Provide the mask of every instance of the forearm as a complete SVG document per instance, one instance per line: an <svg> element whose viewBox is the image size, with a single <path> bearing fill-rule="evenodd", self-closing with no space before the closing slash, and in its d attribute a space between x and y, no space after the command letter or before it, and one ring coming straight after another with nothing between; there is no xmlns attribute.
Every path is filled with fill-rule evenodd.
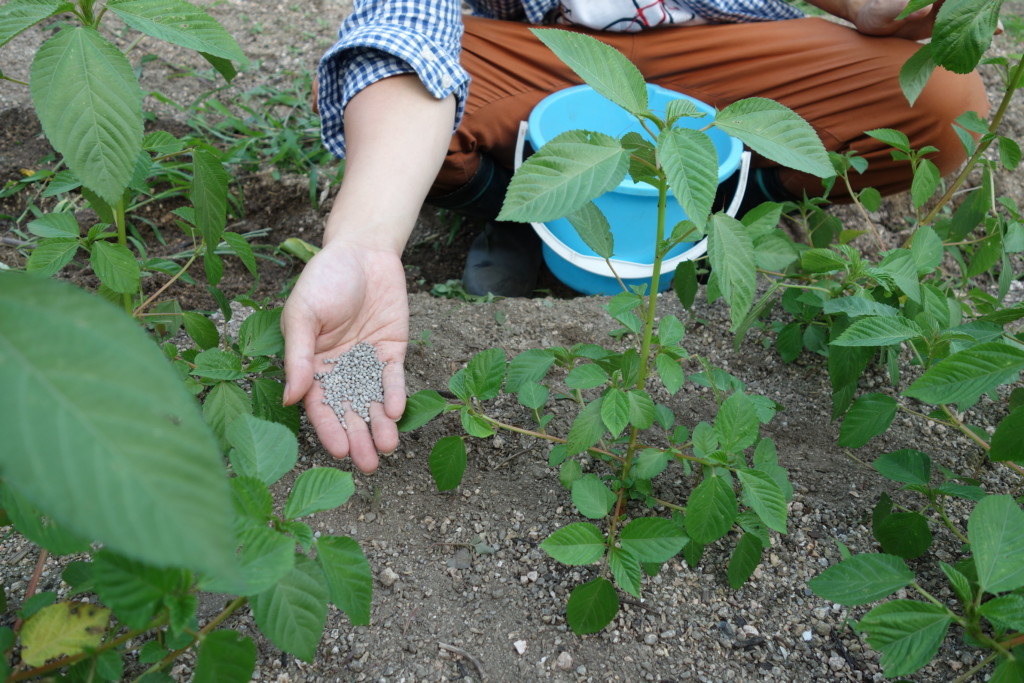
<svg viewBox="0 0 1024 683"><path fill-rule="evenodd" d="M405 75L384 79L366 88L349 101L345 111L345 126L347 141L346 165L342 183L328 218L323 240L325 245L337 239L378 249L388 249L400 255L414 225L427 193L443 161L450 140L455 111L454 97L438 100L428 93L415 75Z"/></svg>
<svg viewBox="0 0 1024 683"><path fill-rule="evenodd" d="M832 15L848 21L853 22L859 7L863 4L863 0L807 0L808 3Z"/></svg>

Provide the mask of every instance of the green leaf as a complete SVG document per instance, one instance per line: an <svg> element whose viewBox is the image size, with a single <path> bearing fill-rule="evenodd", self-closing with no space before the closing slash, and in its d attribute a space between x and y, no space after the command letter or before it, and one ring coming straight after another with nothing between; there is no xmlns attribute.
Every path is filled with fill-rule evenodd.
<svg viewBox="0 0 1024 683"><path fill-rule="evenodd" d="M899 75L899 81L904 94L909 104L913 106L937 65L931 55L931 48L929 44L924 44L901 67Z"/></svg>
<svg viewBox="0 0 1024 683"><path fill-rule="evenodd" d="M1024 464L1024 407L1019 407L1001 421L992 436L991 447L987 457L994 461L1012 461Z"/></svg>
<svg viewBox="0 0 1024 683"><path fill-rule="evenodd" d="M669 461L670 457L667 453L659 449L649 448L641 451L638 456L630 474L639 479L648 480L652 479L662 472L666 467Z"/></svg>
<svg viewBox="0 0 1024 683"><path fill-rule="evenodd" d="M578 522L562 527L551 534L540 544L541 548L557 561L565 565L576 566L588 565L598 561L604 554L606 547L606 542L601 530L589 523Z"/></svg>
<svg viewBox="0 0 1024 683"><path fill-rule="evenodd" d="M199 347L204 350L213 348L217 346L220 340L219 333L214 323L204 315L193 311L183 311L183 321L186 332Z"/></svg>
<svg viewBox="0 0 1024 683"><path fill-rule="evenodd" d="M906 134L898 130L887 128L880 128L866 131L866 134L898 150L908 153L911 151L909 139Z"/></svg>
<svg viewBox="0 0 1024 683"><path fill-rule="evenodd" d="M577 635L595 633L601 630L613 620L619 609L619 601L614 586L606 579L599 577L587 583L578 586L572 590L566 608L566 617L570 627Z"/></svg>
<svg viewBox="0 0 1024 683"><path fill-rule="evenodd" d="M968 533L978 577L977 581L980 589L993 594L1017 589L1024 586L1024 513L1012 497L1005 495L987 496L978 503L968 520Z"/></svg>
<svg viewBox="0 0 1024 683"><path fill-rule="evenodd" d="M598 399L591 402L581 410L571 426L568 434L567 445L568 455L574 455L590 448L599 442L605 433L605 427L602 416L601 409L602 400Z"/></svg>
<svg viewBox="0 0 1024 683"><path fill-rule="evenodd" d="M369 625L373 582L370 566L362 550L356 541L348 537L325 536L318 539L316 544L318 561L326 578L331 602L344 611L353 625Z"/></svg>
<svg viewBox="0 0 1024 683"><path fill-rule="evenodd" d="M786 498L782 489L768 473L760 470L748 469L740 469L735 472L743 487L742 496L744 503L754 510L767 526L780 533L787 533L787 515Z"/></svg>
<svg viewBox="0 0 1024 683"><path fill-rule="evenodd" d="M238 339L241 353L246 357L280 355L284 350L284 339L281 331L280 320L283 309L279 307L271 310L257 310L244 320L240 326Z"/></svg>
<svg viewBox="0 0 1024 683"><path fill-rule="evenodd" d="M706 133L690 128L663 129L658 142L658 157L661 161L673 194L688 218L699 228L703 230L711 210L718 184L718 158L714 144Z"/></svg>
<svg viewBox="0 0 1024 683"><path fill-rule="evenodd" d="M74 4L60 0L11 0L0 7L0 46L4 45L23 31L48 18L72 10Z"/></svg>
<svg viewBox="0 0 1024 683"><path fill-rule="evenodd" d="M885 477L895 482L925 486L929 484L931 473L931 460L927 454L913 449L902 449L881 455L872 462L872 467Z"/></svg>
<svg viewBox="0 0 1024 683"><path fill-rule="evenodd" d="M861 605L878 600L910 584L916 578L902 559L896 556L883 554L859 554L846 559L827 569L820 575L809 581L808 585L815 594L827 600L849 606Z"/></svg>
<svg viewBox="0 0 1024 683"><path fill-rule="evenodd" d="M90 541L71 532L65 525L58 522L31 504L22 496L15 492L11 486L2 486L0 500L9 520L20 533L33 542L55 555L66 555L87 552L90 547Z"/></svg>
<svg viewBox="0 0 1024 683"><path fill-rule="evenodd" d="M601 417L612 438L617 438L629 423L629 400L624 392L620 389L612 387L604 395L601 404Z"/></svg>
<svg viewBox="0 0 1024 683"><path fill-rule="evenodd" d="M627 549L640 562L664 563L676 556L690 540L679 526L668 519L651 517L633 519L620 532L619 539L622 547Z"/></svg>
<svg viewBox="0 0 1024 683"><path fill-rule="evenodd" d="M728 563L727 574L729 584L735 590L741 588L754 571L760 562L763 546L757 536L751 533L745 533L740 539Z"/></svg>
<svg viewBox="0 0 1024 683"><path fill-rule="evenodd" d="M212 250L220 241L226 221L228 183L229 177L220 159L213 153L205 149L197 149L192 152L193 162L193 181L189 194L189 198L195 208L195 222L208 248Z"/></svg>
<svg viewBox="0 0 1024 683"><path fill-rule="evenodd" d="M526 160L512 178L498 221L543 222L558 219L575 212L587 202L617 186L625 176L628 163L628 155L616 139L601 133L573 130L557 136Z"/></svg>
<svg viewBox="0 0 1024 683"><path fill-rule="evenodd" d="M70 213L49 213L29 222L26 226L31 233L44 238L78 238L80 233L80 227L74 215Z"/></svg>
<svg viewBox="0 0 1024 683"><path fill-rule="evenodd" d="M607 372L602 367L595 363L584 363L574 367L568 374L565 380L566 386L572 389L589 389L598 387L608 382L609 376Z"/></svg>
<svg viewBox="0 0 1024 683"><path fill-rule="evenodd" d="M222 574L212 574L203 579L203 590L246 596L258 594L272 588L278 581L292 570L297 556L295 552L295 540L266 526L249 528L240 535L241 548L238 554L239 560L237 569L231 572Z"/></svg>
<svg viewBox="0 0 1024 683"><path fill-rule="evenodd" d="M922 159L919 163L912 180L911 193L912 202L915 207L919 209L932 197L938 187L939 183L941 179L941 175L934 163L927 159Z"/></svg>
<svg viewBox="0 0 1024 683"><path fill-rule="evenodd" d="M961 602L965 605L971 603L973 599L973 592L970 584L970 580L960 571L944 562L939 562L940 567L949 580L954 591Z"/></svg>
<svg viewBox="0 0 1024 683"><path fill-rule="evenodd" d="M978 611L996 627L1004 629L1024 632L1024 596L1017 594L1009 594L994 598L982 604Z"/></svg>
<svg viewBox="0 0 1024 683"><path fill-rule="evenodd" d="M245 476L237 476L230 479L232 490L232 500L242 529L250 528L254 526L266 526L270 519L273 508L273 499L266 485L257 478Z"/></svg>
<svg viewBox="0 0 1024 683"><path fill-rule="evenodd" d="M323 632L327 614L328 590L324 573L314 561L302 555L296 555L294 568L273 587L251 598L252 611L259 628L277 647L307 662L312 661Z"/></svg>
<svg viewBox="0 0 1024 683"><path fill-rule="evenodd" d="M79 247L79 240L70 238L48 238L43 241L31 252L25 269L31 273L40 273L47 276L51 276L57 273L71 261Z"/></svg>
<svg viewBox="0 0 1024 683"><path fill-rule="evenodd" d="M559 482L567 489L571 489L573 483L582 476L582 468L578 461L574 460L565 460L559 468Z"/></svg>
<svg viewBox="0 0 1024 683"><path fill-rule="evenodd" d="M465 444L461 437L453 436L448 436L440 439L436 442L429 456L429 466L431 474L439 491L444 491L456 488L461 481L466 468L467 458Z"/></svg>
<svg viewBox="0 0 1024 683"><path fill-rule="evenodd" d="M743 319L753 302L757 276L752 240L742 223L722 213L712 215L708 240L708 252L712 270L712 278L729 305L731 319L734 326L738 325Z"/></svg>
<svg viewBox="0 0 1024 683"><path fill-rule="evenodd" d="M474 414L468 406L463 406L460 411L460 420L464 430L470 436L478 438L487 438L494 435L495 431L491 424L480 415Z"/></svg>
<svg viewBox="0 0 1024 683"><path fill-rule="evenodd" d="M142 93L131 65L118 48L106 40L92 27L65 28L39 48L32 63L30 81L33 102L48 140L63 157L69 169L90 189L111 204L117 203L131 178L142 147L143 132Z"/></svg>
<svg viewBox="0 0 1024 683"><path fill-rule="evenodd" d="M573 502L581 514L591 519L601 519L608 515L617 498L613 492L594 474L587 474L574 481L571 488Z"/></svg>
<svg viewBox="0 0 1024 683"><path fill-rule="evenodd" d="M899 317L865 316L854 320L840 336L832 341L830 345L841 346L886 346L923 336L924 332L916 323L905 318Z"/></svg>
<svg viewBox="0 0 1024 683"><path fill-rule="evenodd" d="M504 381L506 365L505 351L498 348L491 348L476 354L469 362L466 369L466 386L468 391L479 400L487 400L495 397L499 392Z"/></svg>
<svg viewBox="0 0 1024 683"><path fill-rule="evenodd" d="M924 516L916 512L897 512L884 515L877 523L873 523L873 533L885 553L898 556L908 560L922 556L929 548L933 539L927 520Z"/></svg>
<svg viewBox="0 0 1024 683"><path fill-rule="evenodd" d="M185 590L190 587L185 584L183 572L176 570L165 570L157 569L108 551L104 550L94 554L93 571L95 590L103 604L112 609L118 618L131 628L143 629L154 619L166 595Z"/></svg>
<svg viewBox="0 0 1024 683"><path fill-rule="evenodd" d="M318 467L309 469L298 476L285 504L284 514L287 519L294 520L317 512L334 509L346 503L355 490L351 473L331 468Z"/></svg>
<svg viewBox="0 0 1024 683"><path fill-rule="evenodd" d="M139 289L140 271L138 262L134 255L125 246L101 240L93 243L90 261L93 268L102 283L111 290L118 293L134 293Z"/></svg>
<svg viewBox="0 0 1024 683"><path fill-rule="evenodd" d="M731 486L722 476L708 476L691 493L686 510L685 523L686 531L690 538L703 545L709 544L723 537L731 528L738 512L737 502Z"/></svg>
<svg viewBox="0 0 1024 683"><path fill-rule="evenodd" d="M655 412L655 405L649 394L643 390L634 389L627 394L629 409L629 422L638 429L648 429L654 424Z"/></svg>
<svg viewBox="0 0 1024 683"><path fill-rule="evenodd" d="M756 442L759 428L759 423L753 403L747 395L741 392L735 392L723 402L715 419L714 428L718 438L720 447L727 452L739 453Z"/></svg>
<svg viewBox="0 0 1024 683"><path fill-rule="evenodd" d="M228 430L239 417L251 415L252 407L249 397L242 388L232 382L220 382L213 387L208 394L203 404L203 414L208 424L213 428L214 432L226 447Z"/></svg>
<svg viewBox="0 0 1024 683"><path fill-rule="evenodd" d="M999 342L988 342L952 354L927 370L902 393L927 403L940 404L958 403L962 406L973 405L981 395L1000 385L1015 382L1024 366L1024 350Z"/></svg>
<svg viewBox="0 0 1024 683"><path fill-rule="evenodd" d="M398 423L399 432L407 432L419 428L443 412L448 403L438 392L431 390L422 390L407 398L405 411Z"/></svg>
<svg viewBox="0 0 1024 683"><path fill-rule="evenodd" d="M242 369L242 360L236 353L222 350L218 348L214 348L199 353L194 360L195 367L189 373L194 376L215 380L235 380L242 379L245 375Z"/></svg>
<svg viewBox="0 0 1024 683"><path fill-rule="evenodd" d="M953 617L946 608L936 605L909 600L896 600L882 604L870 611L858 624L858 629L867 633L867 641L870 646L882 653L881 664L887 677L901 676L914 672L932 660L945 636Z"/></svg>
<svg viewBox="0 0 1024 683"><path fill-rule="evenodd" d="M663 384L670 395L676 394L681 388L685 382L685 374L681 367L679 361L665 353L659 353L655 358L655 366L659 376Z"/></svg>
<svg viewBox="0 0 1024 683"><path fill-rule="evenodd" d="M970 72L975 68L990 44L998 25L1000 8L1003 3L999 0L950 0L943 4L937 12L931 40L931 54L937 64L955 73L965 74Z"/></svg>
<svg viewBox="0 0 1024 683"><path fill-rule="evenodd" d="M193 683L245 683L251 679L255 667L256 655L256 645L250 637L244 636L233 630L222 630L209 633L201 640L193 679Z"/></svg>
<svg viewBox="0 0 1024 683"><path fill-rule="evenodd" d="M229 453L229 459L236 473L243 476L250 476L262 481L266 486L271 486L296 465L298 454L298 445L295 437L285 426L248 415L242 415L231 423L227 430L227 439L233 448Z"/></svg>
<svg viewBox="0 0 1024 683"><path fill-rule="evenodd" d="M823 178L835 176L835 172L820 138L810 125L796 113L778 102L763 98L747 98L733 103L721 110L715 117L715 125L728 134L740 139L755 152L782 165Z"/></svg>
<svg viewBox="0 0 1024 683"><path fill-rule="evenodd" d="M645 113L648 108L647 88L643 76L634 64L619 51L593 37L584 34L557 29L531 29L534 35L550 49L585 82L597 92L634 115Z"/></svg>
<svg viewBox="0 0 1024 683"><path fill-rule="evenodd" d="M537 383L527 383L521 385L516 397L520 403L526 407L536 410L540 410L547 402L550 394L550 391L547 386Z"/></svg>
<svg viewBox="0 0 1024 683"><path fill-rule="evenodd" d="M68 284L18 273L0 273L0 320L18 320L18 325L0 325L0 385L6 389L0 397L0 432L5 435L0 464L5 482L74 534L102 542L111 550L157 566L184 566L201 570L222 568L231 562L232 535L230 494L218 447L181 378L137 322L109 304Z"/></svg>
<svg viewBox="0 0 1024 683"><path fill-rule="evenodd" d="M202 53L240 62L247 61L244 54L232 36L214 19L203 10L183 0L110 0L107 6L129 26L152 37Z"/></svg>
<svg viewBox="0 0 1024 683"><path fill-rule="evenodd" d="M619 588L635 597L640 599L640 585L642 578L641 566L627 549L618 547L611 547L608 554L608 566Z"/></svg>
<svg viewBox="0 0 1024 683"><path fill-rule="evenodd" d="M988 683L1017 683L1024 679L1024 664L1019 655L1013 660L1006 658L1001 659L992 673L992 677L988 679Z"/></svg>
<svg viewBox="0 0 1024 683"><path fill-rule="evenodd" d="M566 216L566 218L586 245L595 253L602 258L611 259L614 254L614 240L609 222L603 212L591 201L588 201L577 210Z"/></svg>
<svg viewBox="0 0 1024 683"><path fill-rule="evenodd" d="M813 248L803 251L800 255L801 267L806 271L812 273L824 273L844 270L851 264L833 249L821 248Z"/></svg>
<svg viewBox="0 0 1024 683"><path fill-rule="evenodd" d="M546 375L548 370L554 362L555 357L550 349L529 349L516 356L509 362L505 382L505 391L509 393L517 393L523 384L529 382L537 383L542 381Z"/></svg>
<svg viewBox="0 0 1024 683"><path fill-rule="evenodd" d="M894 418L899 404L892 398L883 394L871 393L859 397L854 403L844 420L841 427L838 445L851 448L858 448L865 445L870 439L885 432L891 424Z"/></svg>
<svg viewBox="0 0 1024 683"><path fill-rule="evenodd" d="M283 384L278 380L265 377L258 377L251 380L252 394L252 406L253 414L257 417L283 425L289 429L293 434L298 434L300 423L298 405L286 406L282 405L283 393Z"/></svg>

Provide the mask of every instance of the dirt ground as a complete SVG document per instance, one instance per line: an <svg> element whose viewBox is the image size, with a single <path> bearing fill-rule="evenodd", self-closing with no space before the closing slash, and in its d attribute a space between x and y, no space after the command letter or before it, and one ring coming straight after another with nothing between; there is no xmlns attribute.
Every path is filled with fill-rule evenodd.
<svg viewBox="0 0 1024 683"><path fill-rule="evenodd" d="M870 532L870 508L883 490L900 499L865 463L881 453L911 446L929 453L938 464L977 476L991 492L1005 491L1004 472L978 462L978 451L959 436L901 416L888 433L855 452L835 446L839 426L829 422L830 392L824 359L807 354L786 365L770 347L771 335L757 328L734 350L726 308L702 300L689 315L672 296L663 296L660 314L675 314L688 323L687 347L783 407L762 433L774 439L795 488L788 535L776 535L753 579L736 592L726 586L725 569L735 538L709 548L696 569L674 561L643 586L643 601L626 601L614 623L598 634L578 638L567 628L563 610L570 589L595 575L596 567L569 568L553 562L537 545L557 528L579 520L542 443L512 435L469 441L469 471L457 492L437 493L425 462L436 438L459 432L458 420L445 418L407 435L374 476L355 475L358 493L343 509L314 517L314 530L354 536L365 550L376 578L371 627L352 628L343 614L333 610L315 661L308 664L285 655L257 634L251 615L242 614L229 625L256 636L261 651L254 681L290 681L845 681L882 680L877 657L846 623L864 613L820 601L806 587L807 581L838 560L837 540L856 552L876 550ZM586 342L620 344L606 335L614 326L601 309L603 298L576 297L549 276L542 284L551 296L476 304L430 296L430 288L460 275L463 255L475 225L452 232L450 219L425 208L406 254L411 310L411 340L406 367L409 391L445 388L448 378L478 351L499 346L511 356L530 348ZM289 2L199 1L230 29L254 64L231 88L243 90L261 82L279 86L314 65L352 3L341 0ZM272 179L268 172L250 176L241 188L246 214L237 218L236 231L268 228L267 245L295 236L317 243L326 210L311 206L305 178ZM39 164L49 152L22 88L0 81L0 184ZM184 73L197 63L184 53L160 48L162 59L144 64L144 84L183 103L215 85ZM933 663L910 679L930 683L951 680L981 659L950 638ZM674 409L680 422L691 426L713 414L708 391L689 383L678 395L655 397ZM30 31L0 50L0 69L23 80L42 32ZM262 260L257 296L279 297L302 265L286 258L281 265ZM12 605L34 566L34 554L2 557ZM352 467L330 459L307 427L300 436L301 458L294 475L311 466ZM894 197L872 218L895 231L908 206L906 197ZM21 266L22 255L11 245L11 221L0 220L0 262ZM528 415L513 401L498 399L492 414L512 423L528 424ZM985 399L970 415L978 425L993 426L1002 418L1001 407ZM1024 204L1020 174L998 178L996 191ZM685 501L685 481L668 477L658 488L663 499ZM230 296L248 290L248 276L239 268L229 271L223 287ZM1024 111L1017 96L1005 133L1024 140ZM917 564L939 596L948 597L932 559ZM958 546L948 535L939 537L933 557L950 562ZM880 369L862 380L864 390L893 392ZM54 589L59 582L58 566L50 564L39 590ZM173 675L189 681L192 662L185 657ZM213 308L202 294L182 292L194 306ZM166 119L175 115L151 98L146 104ZM0 214L18 212L17 197L0 204ZM843 221L858 221L851 209L836 208ZM72 265L64 275L89 283ZM995 51L1021 50L1000 39ZM962 522L966 511L953 508L950 516ZM157 49L144 40L136 54Z"/></svg>

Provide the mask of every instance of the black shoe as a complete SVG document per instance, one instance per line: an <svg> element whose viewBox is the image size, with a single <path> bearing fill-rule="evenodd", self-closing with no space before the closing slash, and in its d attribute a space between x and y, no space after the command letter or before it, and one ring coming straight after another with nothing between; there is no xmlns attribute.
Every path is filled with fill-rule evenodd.
<svg viewBox="0 0 1024 683"><path fill-rule="evenodd" d="M528 223L488 222L481 233L474 238L469 250L463 275L463 285L468 294L483 296L489 293L500 297L528 297L535 288L542 258L540 239Z"/></svg>

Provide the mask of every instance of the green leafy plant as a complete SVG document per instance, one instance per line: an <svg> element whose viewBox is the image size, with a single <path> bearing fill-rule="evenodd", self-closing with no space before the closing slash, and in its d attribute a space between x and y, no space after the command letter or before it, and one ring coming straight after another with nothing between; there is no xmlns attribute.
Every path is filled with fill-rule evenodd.
<svg viewBox="0 0 1024 683"><path fill-rule="evenodd" d="M771 440L760 436L760 425L771 420L778 407L770 400L747 393L741 381L688 352L683 343L686 329L676 316L657 317L655 296L642 286L616 294L604 308L638 346L612 349L594 344L527 350L509 361L499 348L479 352L449 383L452 401L429 389L411 396L399 429L412 430L443 413L456 411L467 435L485 439L499 430L531 435L551 445L549 458L579 513L589 520L558 529L540 545L553 559L570 566L602 565L600 573L572 590L566 609L568 624L578 634L601 631L618 613L618 589L639 598L642 580L681 552L689 565L696 565L707 546L733 534L737 541L727 570L730 584L739 588L754 571L773 531L785 534L791 488ZM650 136L627 135L621 140L594 131L571 131L558 136L533 154L514 175L499 219L531 222L567 216L589 246L608 261L614 253L614 241L606 218L591 200L618 184L627 173L659 189L658 229L652 288L659 280L661 262L674 245L708 234L712 273L710 286L728 292L740 317L739 301L753 302L754 278L743 268L752 248L747 226L724 214L711 214L717 182L716 149L703 130L674 127L679 118L700 115L690 104L671 104L664 118L649 110L644 78L622 54L590 37L558 30L536 30L540 39L597 91L635 116ZM711 123L777 161L821 175L833 172L824 148L805 120L776 102L754 99L739 101L719 112ZM690 382L710 387L717 411L713 419L690 426L678 424L671 408L654 400L655 390L675 394L687 383L686 368L691 368ZM429 467L440 491L458 486L468 463L464 437L446 436L434 444ZM524 428L489 417L486 405L503 391L529 410L535 424ZM675 502L655 494L656 479L670 469L693 486L686 500ZM665 207L670 187L688 217L669 232L665 225ZM567 425L547 411L552 400L575 403L579 410ZM678 289L696 288L696 269L692 265L676 273ZM634 506L671 510L670 518L634 511Z"/></svg>

